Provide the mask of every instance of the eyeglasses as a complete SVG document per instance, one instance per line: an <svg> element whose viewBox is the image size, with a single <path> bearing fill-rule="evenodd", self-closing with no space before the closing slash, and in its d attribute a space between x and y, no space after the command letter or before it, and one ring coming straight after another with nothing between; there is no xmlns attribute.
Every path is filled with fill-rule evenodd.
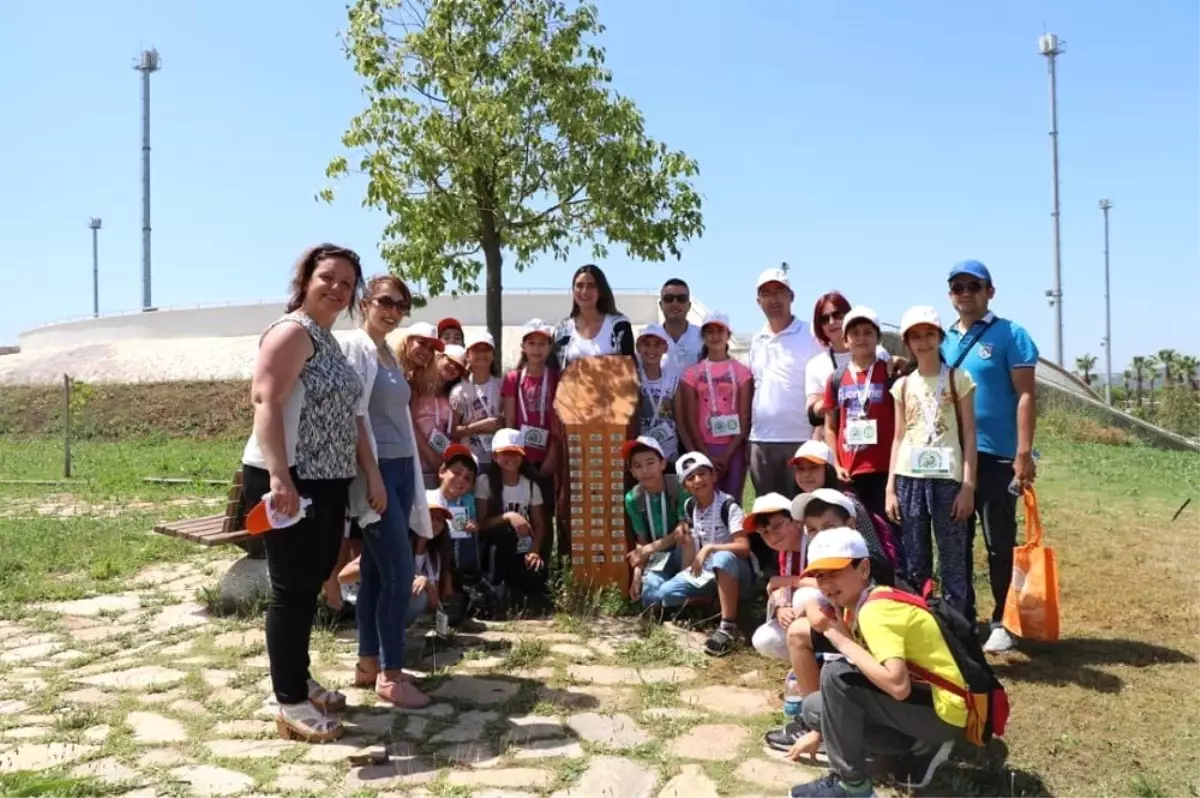
<svg viewBox="0 0 1200 798"><path fill-rule="evenodd" d="M818 316L819 324L824 325L836 321L842 321L847 313L840 311L835 311L834 313L822 314Z"/></svg>
<svg viewBox="0 0 1200 798"><path fill-rule="evenodd" d="M686 294L681 294L669 293L661 295L661 302L665 304L679 303L680 304L687 303L690 297Z"/></svg>
<svg viewBox="0 0 1200 798"><path fill-rule="evenodd" d="M407 313L411 310L411 306L403 300L395 300L388 296L382 295L373 298L373 300L382 310L397 311L403 313Z"/></svg>
<svg viewBox="0 0 1200 798"><path fill-rule="evenodd" d="M984 286L980 281L967 281L965 282L956 282L951 284L950 289L951 293L955 295L960 295L966 293L978 293L982 291Z"/></svg>

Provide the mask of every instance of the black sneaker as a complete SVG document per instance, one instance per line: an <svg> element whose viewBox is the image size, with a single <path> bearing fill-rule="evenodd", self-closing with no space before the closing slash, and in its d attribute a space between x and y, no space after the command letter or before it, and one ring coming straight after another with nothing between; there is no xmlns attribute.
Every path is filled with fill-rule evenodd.
<svg viewBox="0 0 1200 798"><path fill-rule="evenodd" d="M708 638L705 644L705 653L711 656L718 657L724 656L730 653L736 645L736 641L733 635L728 631L722 628L718 627Z"/></svg>
<svg viewBox="0 0 1200 798"><path fill-rule="evenodd" d="M823 778L791 787L790 798L873 798L876 794L869 782L865 782L865 791L851 793L843 786L839 777L831 772Z"/></svg>
<svg viewBox="0 0 1200 798"><path fill-rule="evenodd" d="M946 761L953 749L953 741L947 741L934 751L920 754L913 754L907 759L898 775L897 783L910 790L927 787L932 780L938 767Z"/></svg>
<svg viewBox="0 0 1200 798"><path fill-rule="evenodd" d="M764 738L765 745L773 750L785 752L790 750L797 740L808 731L802 720L797 718L789 721L783 728L767 732Z"/></svg>

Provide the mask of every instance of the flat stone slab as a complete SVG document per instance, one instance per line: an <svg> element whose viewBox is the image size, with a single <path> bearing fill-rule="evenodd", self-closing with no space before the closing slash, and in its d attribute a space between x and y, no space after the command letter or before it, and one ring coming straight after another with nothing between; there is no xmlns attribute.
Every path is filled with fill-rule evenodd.
<svg viewBox="0 0 1200 798"><path fill-rule="evenodd" d="M43 744L22 744L0 753L0 773L11 773L19 771L40 771L61 766L90 755L98 750L96 746L65 743L47 743Z"/></svg>
<svg viewBox="0 0 1200 798"><path fill-rule="evenodd" d="M320 786L330 769L308 765L291 764L282 764L277 768L276 777L271 789L278 792L299 792L304 791L323 793Z"/></svg>
<svg viewBox="0 0 1200 798"><path fill-rule="evenodd" d="M0 740L9 741L37 739L48 735L54 732L52 728L45 726L24 726L6 729L0 732Z"/></svg>
<svg viewBox="0 0 1200 798"><path fill-rule="evenodd" d="M25 711L29 706L26 702L19 700L13 699L11 700L0 700L0 714L7 716L15 715Z"/></svg>
<svg viewBox="0 0 1200 798"><path fill-rule="evenodd" d="M643 710L642 715L648 718L680 720L688 720L702 717L703 713L693 709L674 707L655 707Z"/></svg>
<svg viewBox="0 0 1200 798"><path fill-rule="evenodd" d="M709 779L700 766L692 764L686 764L681 767L681 772L670 780L658 793L658 798L718 798L718 792L715 783Z"/></svg>
<svg viewBox="0 0 1200 798"><path fill-rule="evenodd" d="M170 771L171 778L188 784L191 794L200 798L216 798L220 796L238 795L252 788L255 782L253 778L243 773L211 765L196 765L176 768Z"/></svg>
<svg viewBox="0 0 1200 798"><path fill-rule="evenodd" d="M536 790L546 787L554 780L554 775L551 771L534 768L500 768L481 771L451 771L445 781L452 786L504 788L524 788L530 790Z"/></svg>
<svg viewBox="0 0 1200 798"><path fill-rule="evenodd" d="M344 795L364 788L374 790L404 787L433 781L438 776L438 769L429 761L417 756L415 746L407 743L398 743L389 747L390 758L387 762L352 768L346 775L339 793Z"/></svg>
<svg viewBox="0 0 1200 798"><path fill-rule="evenodd" d="M218 737L235 738L249 738L267 736L276 733L276 728L274 722L254 720L235 720L233 721L223 721L216 724L213 729L213 734Z"/></svg>
<svg viewBox="0 0 1200 798"><path fill-rule="evenodd" d="M226 670L202 670L200 675L203 681L209 686L215 688L221 688L230 684L238 675L236 671Z"/></svg>
<svg viewBox="0 0 1200 798"><path fill-rule="evenodd" d="M58 650L61 645L57 642L45 642L11 648L0 653L0 663L11 664L22 663L44 658Z"/></svg>
<svg viewBox="0 0 1200 798"><path fill-rule="evenodd" d="M430 738L430 743L450 743L469 742L479 740L483 735L486 725L501 718L498 713L490 711L467 711L459 715L454 725L447 727Z"/></svg>
<svg viewBox="0 0 1200 798"><path fill-rule="evenodd" d="M586 660L591 660L596 658L597 654L595 650L584 645L569 643L558 643L550 646L549 652L555 654L573 659Z"/></svg>
<svg viewBox="0 0 1200 798"><path fill-rule="evenodd" d="M639 683L676 683L690 681L695 678L696 672L690 667L671 667L642 669L592 665L571 665L567 669L570 676L577 681L588 682L601 685L631 685Z"/></svg>
<svg viewBox="0 0 1200 798"><path fill-rule="evenodd" d="M538 689L538 696L539 700L554 704L568 709L595 709L603 707L611 707L620 703L620 692L618 688L602 686L586 685L584 686L570 686L562 688L554 688L543 686Z"/></svg>
<svg viewBox="0 0 1200 798"><path fill-rule="evenodd" d="M352 757L363 756L371 747L369 741L360 738L351 740L343 739L344 741L310 745L302 758L306 762L322 764L339 763L347 761Z"/></svg>
<svg viewBox="0 0 1200 798"><path fill-rule="evenodd" d="M150 768L158 768L178 766L189 762L190 758L178 750L170 748L161 748L147 752L138 759L138 766L143 769Z"/></svg>
<svg viewBox="0 0 1200 798"><path fill-rule="evenodd" d="M466 675L454 675L429 694L434 698L456 701L485 706L493 706L504 702L514 697L519 692L519 685L512 682Z"/></svg>
<svg viewBox="0 0 1200 798"><path fill-rule="evenodd" d="M226 649L242 649L265 645L265 632L256 628L247 630L237 630L223 633L215 637L213 642L216 647Z"/></svg>
<svg viewBox="0 0 1200 798"><path fill-rule="evenodd" d="M182 742L187 740L187 733L183 724L176 720L153 713L143 712L131 712L126 718L126 723L132 728L134 740L139 744L156 744Z"/></svg>
<svg viewBox="0 0 1200 798"><path fill-rule="evenodd" d="M69 772L71 776L77 778L93 778L109 784L135 781L141 775L136 771L122 764L115 758L111 757L78 765Z"/></svg>
<svg viewBox="0 0 1200 798"><path fill-rule="evenodd" d="M712 712L742 717L770 712L775 709L774 697L771 691L734 686L715 685L701 688L686 690L681 693L681 702Z"/></svg>
<svg viewBox="0 0 1200 798"><path fill-rule="evenodd" d="M56 614L83 617L95 617L105 613L122 612L139 609L141 605L140 597L135 593L104 595L86 599L52 603L41 605L40 610Z"/></svg>
<svg viewBox="0 0 1200 798"><path fill-rule="evenodd" d="M86 742L100 744L106 741L111 732L111 727L105 724L88 728L83 732L82 737Z"/></svg>
<svg viewBox="0 0 1200 798"><path fill-rule="evenodd" d="M490 742L482 741L469 741L471 742L453 743L437 749L436 754L440 759L444 759L459 765L477 768L490 768L499 764L499 753Z"/></svg>
<svg viewBox="0 0 1200 798"><path fill-rule="evenodd" d="M508 743L520 744L531 740L563 737L566 733L566 729L562 721L557 716L524 715L508 718L509 730L505 738Z"/></svg>
<svg viewBox="0 0 1200 798"><path fill-rule="evenodd" d="M128 628L115 625L106 625L102 626L93 626L70 630L66 633L74 642L89 644L108 640L130 632Z"/></svg>
<svg viewBox="0 0 1200 798"><path fill-rule="evenodd" d="M781 761L773 761L762 759L750 759L741 763L735 771L735 776L740 780L766 787L785 789L800 783L821 778L827 771L823 769L813 768L801 764Z"/></svg>
<svg viewBox="0 0 1200 798"><path fill-rule="evenodd" d="M194 602L184 602L184 603L165 606L154 618L149 625L152 632L159 633L165 633L178 629L198 627L210 623L211 619L205 606Z"/></svg>
<svg viewBox="0 0 1200 798"><path fill-rule="evenodd" d="M105 687L121 690L134 690L174 685L186 678L186 674L177 670L154 665L148 665L124 670L107 672L81 678L76 681L98 687Z"/></svg>
<svg viewBox="0 0 1200 798"><path fill-rule="evenodd" d="M505 661L503 657L489 656L473 659L464 659L461 663L461 667L473 670L484 670L494 668L503 665Z"/></svg>
<svg viewBox="0 0 1200 798"><path fill-rule="evenodd" d="M637 724L632 718L625 714L608 715L597 713L582 713L570 716L567 720L567 724L581 739L613 748L629 748L646 743L651 739Z"/></svg>
<svg viewBox="0 0 1200 798"><path fill-rule="evenodd" d="M222 739L208 741L205 746L213 757L233 759L259 759L276 758L282 753L295 747L298 743L277 739L270 740L254 739Z"/></svg>
<svg viewBox="0 0 1200 798"><path fill-rule="evenodd" d="M360 709L352 714L342 718L347 732L372 737L377 737L391 731L394 725L399 718L397 711L390 708L381 707L374 709Z"/></svg>
<svg viewBox="0 0 1200 798"><path fill-rule="evenodd" d="M584 756L584 752L579 742L565 738L548 738L536 740L514 747L511 751L513 759L520 761L527 761L543 759L572 758L579 758Z"/></svg>
<svg viewBox="0 0 1200 798"><path fill-rule="evenodd" d="M727 761L737 758L739 748L748 738L749 732L745 727L734 725L722 724L720 725L703 725L697 726L671 741L669 748L670 753L678 758L711 761Z"/></svg>
<svg viewBox="0 0 1200 798"><path fill-rule="evenodd" d="M601 756L592 759L587 769L575 785L568 789L558 791L552 794L550 798L651 798L657 777L655 772L634 761L618 757Z"/></svg>

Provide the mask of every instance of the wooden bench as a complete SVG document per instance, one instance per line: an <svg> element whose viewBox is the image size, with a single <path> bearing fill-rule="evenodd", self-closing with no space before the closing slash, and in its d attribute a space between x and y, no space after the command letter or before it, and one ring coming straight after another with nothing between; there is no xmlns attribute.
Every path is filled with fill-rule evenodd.
<svg viewBox="0 0 1200 798"><path fill-rule="evenodd" d="M264 557L262 541L248 533L243 529L244 518L242 509L243 483L242 470L238 469L234 475L227 496L225 511L221 514L158 524L153 527L153 532L193 542L208 547L230 544L239 546L251 557Z"/></svg>

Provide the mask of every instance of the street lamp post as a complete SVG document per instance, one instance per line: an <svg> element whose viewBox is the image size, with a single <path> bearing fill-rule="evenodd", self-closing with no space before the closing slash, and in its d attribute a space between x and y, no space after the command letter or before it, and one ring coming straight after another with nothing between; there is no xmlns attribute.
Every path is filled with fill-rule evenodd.
<svg viewBox="0 0 1200 798"><path fill-rule="evenodd" d="M102 220L98 217L90 217L88 225L92 232L93 289L93 313L95 317L99 316L98 273L98 233L102 225Z"/></svg>
<svg viewBox="0 0 1200 798"><path fill-rule="evenodd" d="M143 237L143 311L152 310L151 287L150 162L150 75L160 69L159 55L155 49L142 51L133 68L142 73L143 126L142 135L142 173Z"/></svg>
<svg viewBox="0 0 1200 798"><path fill-rule="evenodd" d="M1108 405L1112 405L1111 381L1112 375L1111 315L1110 290L1109 226L1109 212L1112 206L1110 201L1105 198L1099 200L1098 208L1103 212L1104 226L1104 285L1105 307L1105 334L1104 339L1106 376L1105 385L1105 400Z"/></svg>
<svg viewBox="0 0 1200 798"><path fill-rule="evenodd" d="M1050 136L1052 160L1052 213L1054 285L1047 293L1055 313L1055 347L1056 361L1059 366L1064 364L1063 323L1063 309L1059 200L1059 172L1057 113L1056 57L1064 51L1064 43L1055 34L1047 33L1039 37L1039 49L1041 54L1047 58L1048 64L1050 91Z"/></svg>

